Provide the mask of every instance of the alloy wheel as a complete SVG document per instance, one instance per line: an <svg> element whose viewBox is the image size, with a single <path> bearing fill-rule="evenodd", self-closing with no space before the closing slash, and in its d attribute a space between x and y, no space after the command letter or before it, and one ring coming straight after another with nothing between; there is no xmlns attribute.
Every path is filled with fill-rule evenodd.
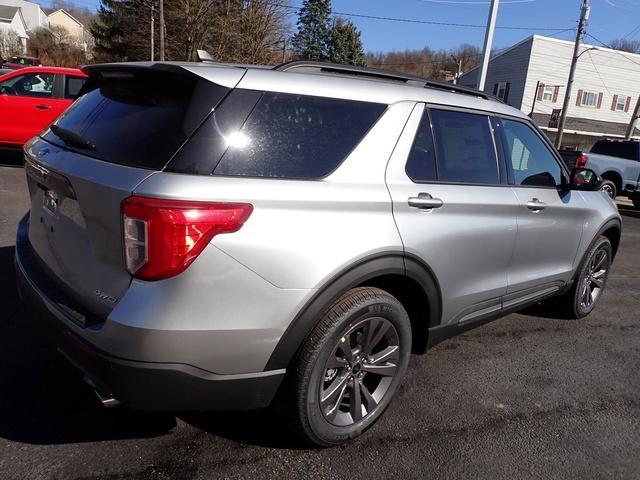
<svg viewBox="0 0 640 480"><path fill-rule="evenodd" d="M600 190L608 195L610 198L615 199L615 193L613 188L610 184L606 184L606 182L601 188Z"/></svg>
<svg viewBox="0 0 640 480"><path fill-rule="evenodd" d="M609 255L608 251L604 247L600 247L593 255L589 261L581 286L580 295L580 304L582 308L588 311L592 309L604 289L605 283L607 278L609 265L608 259Z"/></svg>
<svg viewBox="0 0 640 480"><path fill-rule="evenodd" d="M339 339L325 364L319 391L319 403L324 418L330 423L337 426L348 426L360 421L372 412L383 399L399 369L400 348L398 331L390 321L381 317L371 317L350 325Z"/></svg>

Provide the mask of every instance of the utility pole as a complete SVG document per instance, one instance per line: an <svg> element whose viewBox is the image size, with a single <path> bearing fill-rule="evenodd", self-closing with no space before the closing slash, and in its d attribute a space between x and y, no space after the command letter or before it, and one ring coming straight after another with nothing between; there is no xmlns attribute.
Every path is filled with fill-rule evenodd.
<svg viewBox="0 0 640 480"><path fill-rule="evenodd" d="M286 38L283 38L283 42L282 57L282 63L284 64L286 61L287 40Z"/></svg>
<svg viewBox="0 0 640 480"><path fill-rule="evenodd" d="M574 48L574 50L567 83L563 105L558 124L558 129L555 142L556 148L560 148L562 143L563 132L569 105L574 77L579 54L580 45L585 32L585 28L589 17L590 7L588 0L583 0Z"/></svg>
<svg viewBox="0 0 640 480"><path fill-rule="evenodd" d="M492 0L487 24L480 72L477 85L478 90L484 90L486 78L491 52L499 4L499 0Z"/></svg>
<svg viewBox="0 0 640 480"><path fill-rule="evenodd" d="M630 140L633 135L636 125L640 116L640 96L639 96L632 116L626 133L625 139Z"/></svg>
<svg viewBox="0 0 640 480"><path fill-rule="evenodd" d="M152 2L151 7L151 18L150 22L151 26L150 51L150 60L154 62L154 5Z"/></svg>
<svg viewBox="0 0 640 480"><path fill-rule="evenodd" d="M458 59L456 56L452 55L451 54L451 58L456 64L457 69L455 74L453 84L458 84L459 79L462 73L462 59Z"/></svg>
<svg viewBox="0 0 640 480"><path fill-rule="evenodd" d="M160 61L165 61L165 26L164 9L163 0L159 0L159 12L160 34L160 38L159 57Z"/></svg>
<svg viewBox="0 0 640 480"><path fill-rule="evenodd" d="M537 99L540 86L540 80L538 80L536 84L536 86L533 98L532 106L529 115L530 118L533 118L533 115L536 104Z"/></svg>

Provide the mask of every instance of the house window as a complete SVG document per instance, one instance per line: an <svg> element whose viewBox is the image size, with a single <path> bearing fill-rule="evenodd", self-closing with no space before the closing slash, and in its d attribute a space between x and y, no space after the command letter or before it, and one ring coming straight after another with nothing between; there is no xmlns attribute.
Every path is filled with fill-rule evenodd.
<svg viewBox="0 0 640 480"><path fill-rule="evenodd" d="M499 98L505 100L505 98L507 90L507 82L500 82L498 83L497 96Z"/></svg>
<svg viewBox="0 0 640 480"><path fill-rule="evenodd" d="M627 101L628 97L623 95L618 95L616 99L615 106L614 110L619 111L625 111L626 109Z"/></svg>
<svg viewBox="0 0 640 480"><path fill-rule="evenodd" d="M544 88L542 98L543 101L551 101L553 100L554 92L554 86L552 85L545 85Z"/></svg>
<svg viewBox="0 0 640 480"><path fill-rule="evenodd" d="M583 106L593 107L597 107L598 101L598 93L589 91L583 91L582 93L580 105Z"/></svg>

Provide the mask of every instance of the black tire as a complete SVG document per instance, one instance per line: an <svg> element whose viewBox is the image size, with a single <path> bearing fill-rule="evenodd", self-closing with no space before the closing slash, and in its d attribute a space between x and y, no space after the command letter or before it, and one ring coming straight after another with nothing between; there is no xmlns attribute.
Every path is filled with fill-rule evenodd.
<svg viewBox="0 0 640 480"><path fill-rule="evenodd" d="M603 180L600 186L600 190L607 194L610 198L614 199L617 197L618 191L616 184L613 181L609 180Z"/></svg>
<svg viewBox="0 0 640 480"><path fill-rule="evenodd" d="M591 313L600 299L605 288L612 260L612 247L610 241L604 236L600 236L593 246L589 250L586 254L574 281L572 288L564 295L560 299L559 305L569 319L579 319L584 317ZM586 292L585 286L587 280L594 281L593 271L594 261L597 263L596 255L600 255L603 251L606 255L603 264L597 267L605 272L597 279L601 286L594 287L594 283L586 286L588 288L599 288L591 303L585 304L584 299ZM593 296L593 289L591 293Z"/></svg>
<svg viewBox="0 0 640 480"><path fill-rule="evenodd" d="M351 290L342 296L323 316L302 347L295 362L281 405L293 428L301 437L318 446L327 447L343 444L361 435L377 421L388 406L402 381L408 365L411 346L411 328L409 318L400 301L379 288L362 287ZM392 351L397 342L393 358L387 356L384 362L373 362L377 358L382 358L382 353ZM376 369L387 369L384 376L371 371ZM351 351L351 360L347 360L346 350ZM339 361L335 368L326 368ZM374 343L379 338L369 350L368 343ZM393 371L393 376L385 375Z"/></svg>
<svg viewBox="0 0 640 480"><path fill-rule="evenodd" d="M639 196L630 197L634 207L635 208L639 210L640 210L640 198Z"/></svg>

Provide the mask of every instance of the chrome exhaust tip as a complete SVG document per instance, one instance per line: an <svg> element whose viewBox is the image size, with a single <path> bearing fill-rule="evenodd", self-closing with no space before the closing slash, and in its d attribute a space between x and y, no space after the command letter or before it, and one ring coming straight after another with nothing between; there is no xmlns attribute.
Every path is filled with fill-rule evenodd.
<svg viewBox="0 0 640 480"><path fill-rule="evenodd" d="M97 397L102 404L104 408L112 408L117 406L121 404L120 401L119 401L109 394L104 394L99 391L100 390L95 389L94 391Z"/></svg>
<svg viewBox="0 0 640 480"><path fill-rule="evenodd" d="M92 388L93 388L94 392L98 399L105 408L109 408L116 407L122 403L116 399L110 394L106 394L102 392L97 388L95 384L89 377L85 375L82 380L87 384Z"/></svg>

